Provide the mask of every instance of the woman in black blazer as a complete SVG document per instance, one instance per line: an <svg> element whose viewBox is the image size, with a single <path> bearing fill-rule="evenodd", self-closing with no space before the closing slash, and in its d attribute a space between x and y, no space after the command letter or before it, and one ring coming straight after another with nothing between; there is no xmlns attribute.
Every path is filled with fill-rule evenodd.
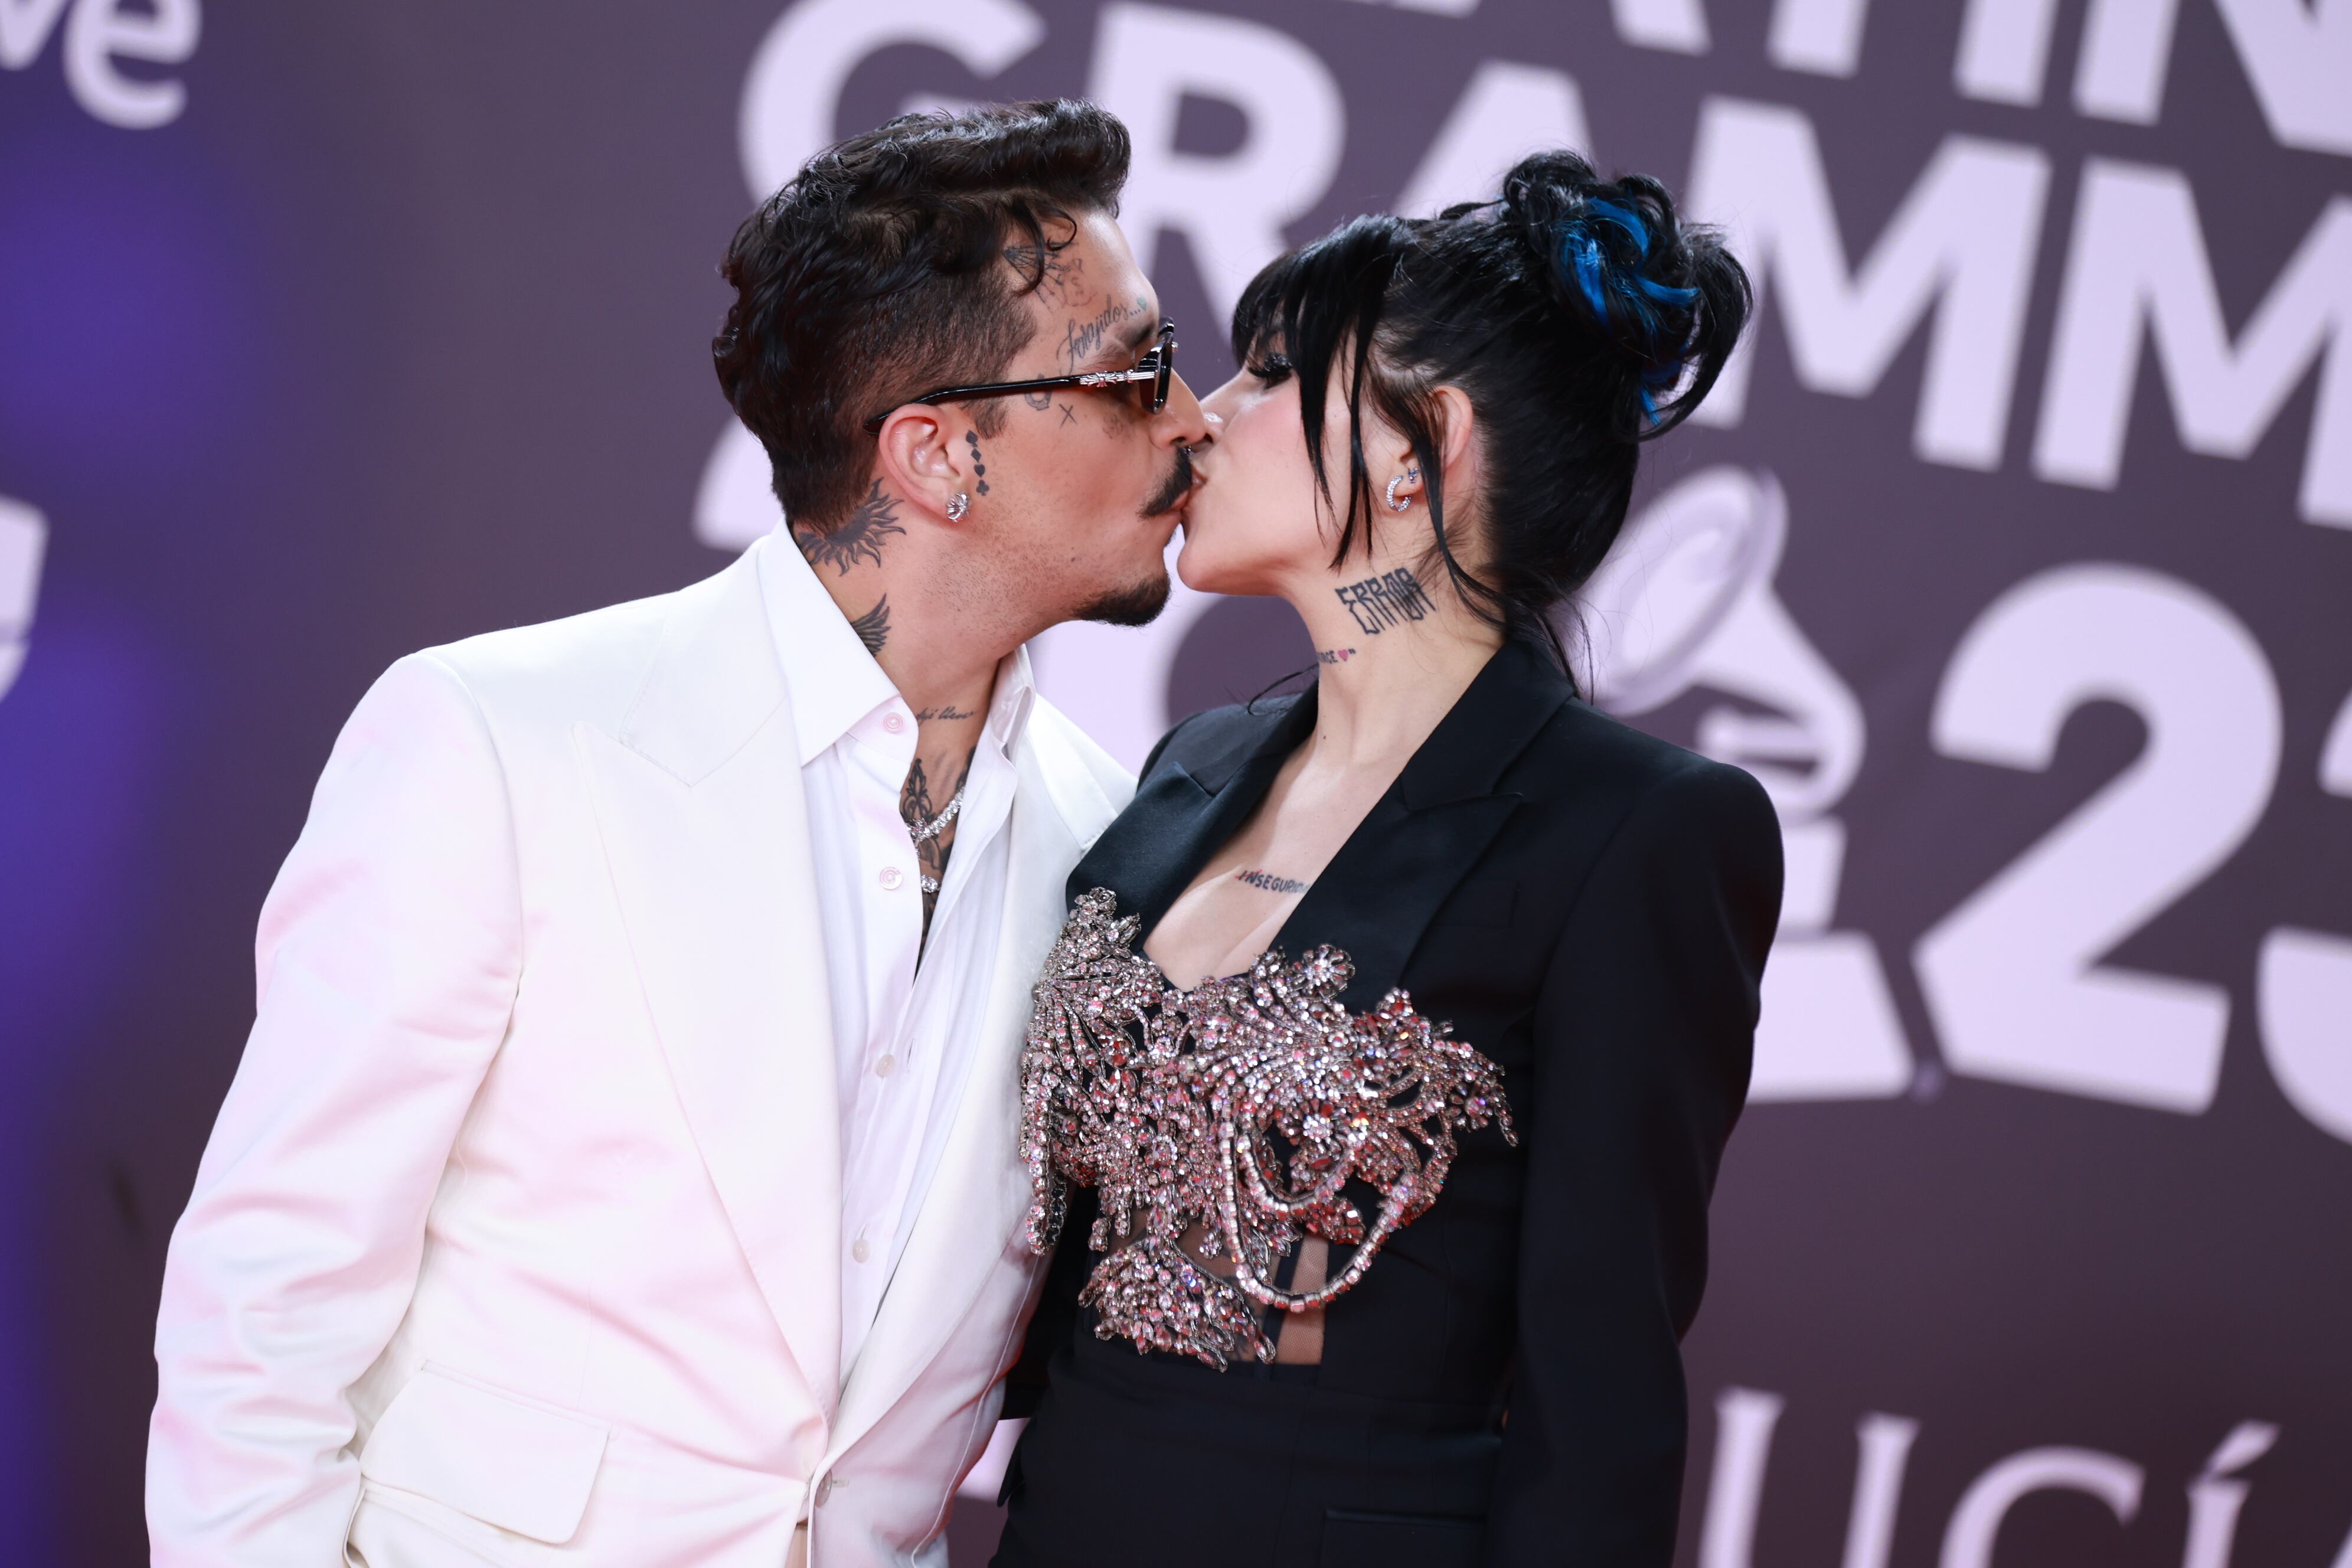
<svg viewBox="0 0 2352 1568"><path fill-rule="evenodd" d="M1683 228L1654 181L1601 182L1579 158L1554 153L1522 162L1496 200L1430 220L1360 219L1270 266L1241 301L1233 337L1244 372L1205 404L1222 423L1189 517L1182 573L1195 587L1286 596L1317 637L1319 683L1300 696L1195 715L1160 742L1133 801L1072 876L1073 917L1045 971L1024 1067L1024 1147L1036 1185L1032 1241L1055 1252L1006 1414L1034 1413L1008 1472L1002 1565L1670 1564L1687 1431L1679 1343L1702 1295L1710 1186L1746 1092L1759 981L1781 891L1780 838L1769 802L1750 777L1625 727L1578 700L1550 616L1599 564L1624 520L1639 442L1677 424L1712 384L1747 315L1746 279L1707 234Z"/></svg>

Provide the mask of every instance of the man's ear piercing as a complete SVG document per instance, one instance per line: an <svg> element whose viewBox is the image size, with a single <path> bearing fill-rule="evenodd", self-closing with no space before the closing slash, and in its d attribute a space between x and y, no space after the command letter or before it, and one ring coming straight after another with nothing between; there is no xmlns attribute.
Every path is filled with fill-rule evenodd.
<svg viewBox="0 0 2352 1568"><path fill-rule="evenodd" d="M970 499L966 493L959 491L950 498L946 508L946 518L951 521L960 521L965 516L970 505Z"/></svg>

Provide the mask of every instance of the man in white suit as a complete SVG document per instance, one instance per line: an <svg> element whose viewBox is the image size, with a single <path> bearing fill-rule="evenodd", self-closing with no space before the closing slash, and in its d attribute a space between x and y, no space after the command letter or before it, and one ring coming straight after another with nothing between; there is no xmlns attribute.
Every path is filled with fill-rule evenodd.
<svg viewBox="0 0 2352 1568"><path fill-rule="evenodd" d="M1037 1264L1019 1241L1016 1063L1035 973L1063 916L1066 875L1130 793L1130 778L1034 692L1024 642L1062 619L1148 620L1168 594L1161 559L1209 432L1112 213L1128 163L1124 128L1091 106L1054 102L897 121L824 153L737 233L723 270L738 294L713 353L731 405L768 449L789 523L717 576L672 595L412 655L375 683L341 735L259 925L257 1020L169 1251L146 1495L155 1563L242 1568L939 1564L950 1497L987 1441Z"/></svg>

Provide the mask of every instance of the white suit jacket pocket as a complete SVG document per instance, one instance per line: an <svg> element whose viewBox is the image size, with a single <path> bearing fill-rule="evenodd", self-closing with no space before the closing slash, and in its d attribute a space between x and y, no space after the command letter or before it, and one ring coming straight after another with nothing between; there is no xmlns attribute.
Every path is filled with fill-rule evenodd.
<svg viewBox="0 0 2352 1568"><path fill-rule="evenodd" d="M361 1455L361 1473L373 1485L414 1492L486 1523L544 1543L561 1545L578 1532L610 1434L607 1424L506 1394L428 1362L384 1410Z"/></svg>

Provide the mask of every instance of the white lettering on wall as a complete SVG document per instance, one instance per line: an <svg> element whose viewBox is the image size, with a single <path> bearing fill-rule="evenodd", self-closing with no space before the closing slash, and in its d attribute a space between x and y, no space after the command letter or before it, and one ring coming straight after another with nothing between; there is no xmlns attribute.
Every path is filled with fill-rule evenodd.
<svg viewBox="0 0 2352 1568"><path fill-rule="evenodd" d="M2056 14L2054 0L1970 0L1964 14L1955 68L1955 82L1961 94L1979 100L2023 106L2037 105L2041 100L2052 34Z"/></svg>
<svg viewBox="0 0 2352 1568"><path fill-rule="evenodd" d="M1619 37L1626 43L1645 47L1693 55L1706 53L1710 44L1709 31L1700 0L1612 0L1612 14Z"/></svg>
<svg viewBox="0 0 2352 1568"><path fill-rule="evenodd" d="M2084 114L2135 124L2155 124L2158 119L2177 16L2178 0L2092 0L2085 19L2074 89L2074 107Z"/></svg>
<svg viewBox="0 0 2352 1568"><path fill-rule="evenodd" d="M1698 1568L1752 1568L1754 1538L1773 1432L1786 1402L1777 1394L1731 1386L1723 1388L1717 1400L1717 1439L1706 1507L1697 1556Z"/></svg>
<svg viewBox="0 0 2352 1568"><path fill-rule="evenodd" d="M1780 1394L1732 1386L1718 1394L1717 1444L1698 1554L1698 1568L1753 1568L1755 1534L1774 1430L1786 1402ZM1920 1429L1918 1421L1872 1412L1857 1424L1858 1461L1842 1568L1887 1568L1908 1455Z"/></svg>
<svg viewBox="0 0 2352 1568"><path fill-rule="evenodd" d="M2352 6L2345 0L2214 0L2272 136L2284 146L2352 154ZM2135 124L2157 123L2174 49L2179 0L2091 0L2084 21L2073 93L2075 108L2084 114ZM1970 0L1964 20L1955 75L1961 92L1981 100L2023 105L2041 102L2058 0Z"/></svg>
<svg viewBox="0 0 2352 1568"><path fill-rule="evenodd" d="M2279 1428L2268 1423L2247 1421L2237 1425L2210 1456L2200 1475L2188 1486L2190 1511L2182 1568L2229 1568L2239 1516L2249 1490L2248 1482L2235 1478L2237 1472L2266 1454L2278 1439Z"/></svg>
<svg viewBox="0 0 2352 1568"><path fill-rule="evenodd" d="M1768 50L1774 63L1783 68L1843 78L1856 74L1869 0L1777 0L1768 40Z"/></svg>
<svg viewBox="0 0 2352 1568"><path fill-rule="evenodd" d="M2252 831L2272 795L2281 744L2280 694L2258 643L2231 611L2198 588L2136 565L2082 563L2044 571L2001 595L1966 634L1950 661L1931 717L1931 742L1944 756L2029 772L2048 769L2067 719L2086 701L2111 700L2129 706L2147 725L2146 747L2129 766L1925 933L1915 949L1916 968L1948 1065L1956 1073L2179 1112L2201 1113L2215 1094L2231 1003L2225 986L2104 966L2104 956L2223 864Z"/></svg>
<svg viewBox="0 0 2352 1568"><path fill-rule="evenodd" d="M2120 1522L2128 1523L2137 1516L2145 1479L2142 1467L2112 1454L2074 1447L2050 1447L2015 1454L1993 1465L1969 1488L1947 1526L1938 1568L1991 1568L1998 1532L2011 1509L2026 1496L2038 1491L2061 1490L2082 1492L2104 1501Z"/></svg>
<svg viewBox="0 0 2352 1568"><path fill-rule="evenodd" d="M1879 1098L1899 1094L1913 1081L1914 1064L1874 941L1866 931L1833 929L1847 835L1835 809L1860 770L1867 744L1864 710L1851 688L1806 636L1773 587L1790 524L1786 499L1771 476L1715 466L1675 484L1630 519L1616 547L1580 598L1582 614L1566 635L1587 634L1594 696L1610 711L1633 718L1701 689L1738 700L1708 707L1697 717L1696 744L1703 753L1749 770L1769 793L1781 822L1787 875L1780 937L1766 975L1750 1088L1751 1102Z"/></svg>
<svg viewBox="0 0 2352 1568"><path fill-rule="evenodd" d="M1185 236L1213 309L1226 316L1258 269L1287 247L1285 229L1323 198L1338 168L1345 139L1345 110L1339 85L1321 58L1289 35L1253 21L1133 4L1112 4L1101 11L1091 77L1091 96L1127 122L1133 140L1131 172L1121 203L1121 218L1147 274L1158 265L1158 236L1171 229ZM1180 103L1187 93L1221 100L1241 109L1248 126L1241 147L1214 157L1179 151L1175 144Z"/></svg>
<svg viewBox="0 0 2352 1568"><path fill-rule="evenodd" d="M1953 135L1939 148L1859 269L1849 269L1817 138L1807 117L1791 108L1717 99L1703 106L1688 193L1694 214L1722 225L1782 324L1798 380L1811 389L1856 397L1870 394L1924 316L1936 313L1913 443L1921 458L1953 466L1990 469L1999 466L2048 183L2048 159L2037 149ZM1706 424L1733 425L1742 417L1754 341L1750 333L1695 417Z"/></svg>
<svg viewBox="0 0 2352 1568"><path fill-rule="evenodd" d="M2265 1058L2285 1098L2313 1124L2339 1139L2352 1142L2352 937L2282 925L2265 934L2259 955L2257 997ZM2325 742L2319 769L2319 785L2330 795L2352 799L2352 700L2348 698L2336 717ZM2352 1568L2352 1541L2347 1541L2346 1568Z"/></svg>
<svg viewBox="0 0 2352 1568"><path fill-rule="evenodd" d="M2343 0L2217 0L2218 6L2273 135L2283 144L2315 151L2352 154L2352 4Z"/></svg>
<svg viewBox="0 0 2352 1568"><path fill-rule="evenodd" d="M2300 509L2309 521L2352 528L2352 199L2332 198L2233 342L2229 336L2189 182L2177 171L2093 159L2086 165L2053 336L2034 456L2036 472L2047 479L2104 489L2118 482L2143 335L2152 337L2180 440L2190 451L2241 459L2249 456L2315 359L2323 364L2301 486Z"/></svg>
<svg viewBox="0 0 2352 1568"><path fill-rule="evenodd" d="M143 7L125 11L121 0L75 0L65 27L63 69L69 90L84 110L105 123L130 130L155 129L176 120L186 107L186 89L178 79L146 79L123 75L116 61L132 60L155 66L186 62L197 48L201 31L200 0L148 0ZM0 0L0 68L22 69L38 58L66 9L66 0Z"/></svg>
<svg viewBox="0 0 2352 1568"><path fill-rule="evenodd" d="M0 496L0 698L5 696L23 668L35 610L47 533L46 521L38 510L21 501Z"/></svg>
<svg viewBox="0 0 2352 1568"><path fill-rule="evenodd" d="M994 76L1042 41L1045 29L1038 16L1018 0L962 0L951 10L923 0L803 0L782 12L758 46L748 73L739 121L740 151L753 199L764 200L794 176L810 157L836 140L835 120L842 89L854 69L872 54L894 45L922 45L947 52L981 77Z"/></svg>
<svg viewBox="0 0 2352 1568"><path fill-rule="evenodd" d="M1432 216L1453 203L1487 199L1496 195L1500 175L1525 154L1539 150L1566 146L1591 154L1591 144L1580 91L1572 79L1558 69L1490 59L1478 68L1394 207L1405 216Z"/></svg>
<svg viewBox="0 0 2352 1568"><path fill-rule="evenodd" d="M1887 1568L1908 1457L1920 1429L1917 1420L1874 1413L1865 1415L1857 1426L1858 1458L1856 1479L1841 1568Z"/></svg>

